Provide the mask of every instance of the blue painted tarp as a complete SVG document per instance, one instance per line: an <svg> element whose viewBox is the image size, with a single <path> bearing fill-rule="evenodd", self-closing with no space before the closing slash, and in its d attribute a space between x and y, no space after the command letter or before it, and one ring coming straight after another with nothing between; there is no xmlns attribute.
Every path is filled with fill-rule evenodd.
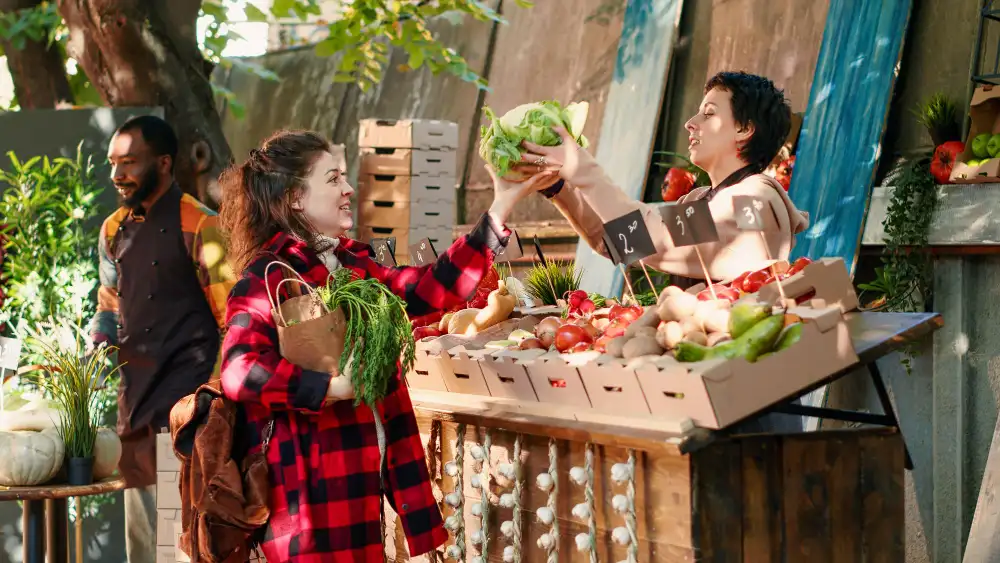
<svg viewBox="0 0 1000 563"><path fill-rule="evenodd" d="M880 155L882 138L913 0L831 0L822 44L798 147L790 194L796 206L810 214L811 227L798 237L792 256L825 257L841 257L853 268L861 238L875 171Z"/></svg>

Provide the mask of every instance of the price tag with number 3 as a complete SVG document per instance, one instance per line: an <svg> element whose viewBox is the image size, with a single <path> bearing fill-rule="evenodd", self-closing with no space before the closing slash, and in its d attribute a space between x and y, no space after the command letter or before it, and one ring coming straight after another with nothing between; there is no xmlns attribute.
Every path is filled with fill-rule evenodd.
<svg viewBox="0 0 1000 563"><path fill-rule="evenodd" d="M678 247L689 246L719 241L719 236L707 200L697 200L690 202L668 205L661 208L661 214L671 236L673 244Z"/></svg>
<svg viewBox="0 0 1000 563"><path fill-rule="evenodd" d="M764 218L764 209L768 204L758 197L742 195L733 197L733 210L734 216L738 229L744 231L762 231L767 230Z"/></svg>

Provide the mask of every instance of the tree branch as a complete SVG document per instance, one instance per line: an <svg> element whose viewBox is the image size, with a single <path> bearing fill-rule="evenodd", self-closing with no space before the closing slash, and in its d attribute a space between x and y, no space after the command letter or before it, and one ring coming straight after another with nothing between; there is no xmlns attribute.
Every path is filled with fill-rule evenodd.
<svg viewBox="0 0 1000 563"><path fill-rule="evenodd" d="M62 103L72 104L74 100L65 69L65 63L59 45L53 43L50 47L46 40L34 41L26 38L23 48L15 49L11 41L0 38L0 43L7 58L8 67L11 74L18 103L22 109L51 109ZM9 13L34 8L40 4L42 0L0 0L0 13Z"/></svg>

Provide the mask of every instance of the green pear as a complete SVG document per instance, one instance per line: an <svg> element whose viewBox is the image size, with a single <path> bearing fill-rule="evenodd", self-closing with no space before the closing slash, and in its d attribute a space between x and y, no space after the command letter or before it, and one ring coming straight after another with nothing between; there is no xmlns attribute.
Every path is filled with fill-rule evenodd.
<svg viewBox="0 0 1000 563"><path fill-rule="evenodd" d="M989 157L988 144L992 136L990 133L982 133L974 138L972 142L972 151L976 158L985 158Z"/></svg>

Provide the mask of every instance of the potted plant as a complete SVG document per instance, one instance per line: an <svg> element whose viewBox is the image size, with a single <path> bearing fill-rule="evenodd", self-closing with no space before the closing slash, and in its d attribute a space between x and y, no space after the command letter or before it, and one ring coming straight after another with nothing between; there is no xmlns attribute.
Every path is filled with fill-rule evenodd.
<svg viewBox="0 0 1000 563"><path fill-rule="evenodd" d="M40 351L44 364L34 379L35 384L49 396L59 415L58 431L64 445L68 484L72 486L90 485L93 481L93 469L96 443L98 438L102 381L114 375L119 370L120 365L105 373L109 364L108 357L114 351L113 347L101 345L88 354L85 348L83 330L78 327L55 326L50 322L50 337L43 337L39 331L33 331L32 339Z"/></svg>

